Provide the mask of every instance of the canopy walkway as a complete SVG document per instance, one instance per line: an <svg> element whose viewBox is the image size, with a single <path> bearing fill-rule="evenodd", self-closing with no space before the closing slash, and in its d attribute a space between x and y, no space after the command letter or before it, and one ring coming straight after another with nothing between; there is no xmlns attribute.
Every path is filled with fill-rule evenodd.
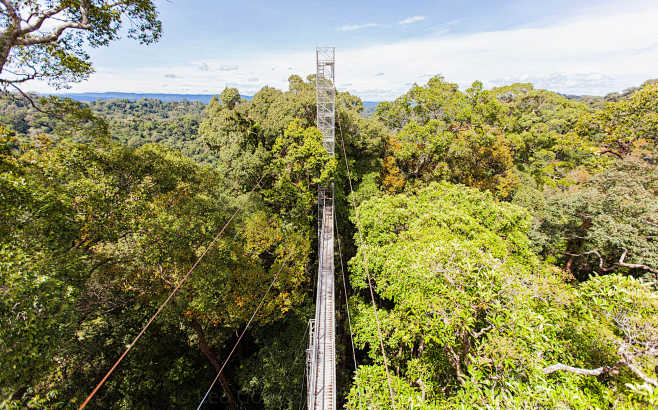
<svg viewBox="0 0 658 410"><path fill-rule="evenodd" d="M334 221L333 200L330 190L321 190L320 194L321 224L319 239L319 257L315 319L311 319L309 349L307 350L308 398L308 409L336 409L335 374L335 335L334 290L334 240L333 227Z"/></svg>
<svg viewBox="0 0 658 410"><path fill-rule="evenodd" d="M334 222L333 185L319 188L318 197L318 270L315 319L310 320L309 348L307 350L307 409L336 409L335 337L334 274ZM317 114L317 127L322 133L324 146L330 154L334 155L335 123L335 87L334 83L335 51L334 47L317 47L316 52L317 71L316 82Z"/></svg>

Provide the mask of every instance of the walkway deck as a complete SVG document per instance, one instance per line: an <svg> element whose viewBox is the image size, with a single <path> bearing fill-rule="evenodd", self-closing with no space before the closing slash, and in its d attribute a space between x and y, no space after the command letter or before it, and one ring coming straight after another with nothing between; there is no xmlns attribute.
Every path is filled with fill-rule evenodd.
<svg viewBox="0 0 658 410"><path fill-rule="evenodd" d="M316 310L314 335L315 343L310 354L314 355L310 362L309 409L336 409L335 373L335 325L334 302L334 220L333 203L328 203L323 207L322 224L319 243L319 269L317 287Z"/></svg>

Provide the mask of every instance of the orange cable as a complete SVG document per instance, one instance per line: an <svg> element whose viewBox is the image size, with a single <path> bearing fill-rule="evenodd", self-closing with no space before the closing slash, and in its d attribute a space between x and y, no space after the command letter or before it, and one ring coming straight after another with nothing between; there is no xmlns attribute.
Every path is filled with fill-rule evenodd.
<svg viewBox="0 0 658 410"><path fill-rule="evenodd" d="M224 225L208 246L190 269L161 305L134 339L119 358L101 380L85 400L79 408L79 410L84 409L91 400L135 344L145 332L150 325L160 313L191 274L197 267L201 261L221 236L227 227L235 217L243 208L246 203L246 199ZM265 175L264 173L256 184L248 194L252 194L260 184Z"/></svg>

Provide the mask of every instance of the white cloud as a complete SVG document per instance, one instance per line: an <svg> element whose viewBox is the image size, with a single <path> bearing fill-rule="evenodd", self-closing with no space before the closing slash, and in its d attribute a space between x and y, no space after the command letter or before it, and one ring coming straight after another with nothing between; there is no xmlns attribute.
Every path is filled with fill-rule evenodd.
<svg viewBox="0 0 658 410"><path fill-rule="evenodd" d="M239 68L239 66L237 65L222 65L219 67L219 71L237 71Z"/></svg>
<svg viewBox="0 0 658 410"><path fill-rule="evenodd" d="M363 29L368 28L375 27L379 26L379 24L373 23L365 23L367 24L351 25L345 25L338 28L339 31L346 31L344 32L350 31L354 31Z"/></svg>
<svg viewBox="0 0 658 410"><path fill-rule="evenodd" d="M411 17L401 20L398 24L404 25L406 24L410 24L425 20L427 18L424 16L415 16Z"/></svg>
<svg viewBox="0 0 658 410"><path fill-rule="evenodd" d="M568 74L557 72L539 76L526 74L514 77L510 76L497 79L489 80L490 85L496 86L519 82L527 82L531 83L537 88L556 90L572 94L591 94L589 90L597 88L608 88L613 90L616 82L615 77L600 73L593 72L589 73L574 73Z"/></svg>
<svg viewBox="0 0 658 410"><path fill-rule="evenodd" d="M336 79L340 86L366 100L392 99L407 91L411 82L425 83L430 75L440 74L466 88L475 80L481 80L488 87L519 81L531 81L542 87L563 93L601 95L641 84L646 79L658 77L658 24L658 4L653 3L642 10L636 8L631 11L610 10L605 13L598 12L570 19L566 17L550 25L465 34L435 34L425 37L350 49L340 48L336 51L337 60ZM74 86L71 91L112 91L155 92L162 90L161 81L165 74L173 73L185 79L186 88L196 92L206 89L221 91L227 83L238 84L241 94L253 94L264 85L287 89L287 76L294 73L304 77L315 72L314 44L310 44L307 50L256 51L246 57L217 56L213 59L203 55L198 60L177 65L120 69L97 66L96 71L87 82ZM167 92L181 92L183 87L171 81ZM202 71L198 68L203 62L222 71ZM34 87L35 91L49 90L44 83L40 88ZM258 78L259 82L249 82L249 78ZM272 71L272 67L289 68ZM385 76L373 75L385 71Z"/></svg>

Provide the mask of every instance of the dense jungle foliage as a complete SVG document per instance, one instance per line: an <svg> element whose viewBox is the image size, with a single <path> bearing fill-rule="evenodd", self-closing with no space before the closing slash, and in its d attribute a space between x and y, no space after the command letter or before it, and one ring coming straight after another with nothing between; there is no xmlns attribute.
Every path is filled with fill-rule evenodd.
<svg viewBox="0 0 658 410"><path fill-rule="evenodd" d="M327 155L316 127L314 77L291 76L287 92L265 87L248 102L235 89L226 89L200 112L196 104L115 101L91 103L87 123L105 118L106 127L81 127L74 135L61 132L66 123L46 116L5 97L0 148L0 399L6 408L72 408L80 404L241 203L244 207L190 278L93 400L94 408L194 408L258 304L263 305L212 395L208 408L297 408L302 404L307 322L313 315L317 233L316 198L318 186L334 180L340 257L345 263L357 365L354 370L342 282L337 271L338 367L341 402L348 408L392 408L363 261L371 274L397 408L650 408L658 405L657 375L658 355L658 84L650 82L612 101L585 104L523 83L487 90L478 81L465 91L437 76L392 101L381 103L372 118L364 118L362 101L347 93L337 93L337 156ZM350 196L347 161L355 192ZM273 289L262 299L276 274Z"/></svg>
<svg viewBox="0 0 658 410"><path fill-rule="evenodd" d="M124 99L103 100L99 99L83 106L89 114L101 117L106 121L109 133L112 139L132 147L139 147L146 144L157 143L174 149L199 162L208 164L216 160L215 155L198 139L198 128L204 117L204 103L190 101L168 102L152 99L143 99L135 101ZM86 131L72 131L72 123L65 118L55 118L47 112L39 111L24 99L0 95L0 122L11 128L18 139L27 140L43 134L55 139L63 135L69 136L76 142L90 142L90 136ZM68 100L68 105L79 108L80 104ZM89 122L88 118L83 122Z"/></svg>
<svg viewBox="0 0 658 410"><path fill-rule="evenodd" d="M22 91L25 84L38 79L57 89L86 79L95 71L88 49L106 46L123 35L148 45L163 35L156 5L150 0L15 0L0 6L0 408L78 408L181 280L191 275L90 402L89 409L164 409L195 408L238 341L237 347L203 408L256 409L303 408L308 321L314 314L314 289L317 261L317 188L334 183L337 243L336 264L337 369L339 406L351 409L524 408L657 408L658 399L658 83L650 80L638 87L603 97L567 97L523 83L486 90L479 81L463 91L439 75L371 111L355 95L337 92L336 155L328 155L316 126L315 77L290 76L288 91L264 87L249 102L229 87L208 104L117 100L87 104L53 97L37 98Z"/></svg>

